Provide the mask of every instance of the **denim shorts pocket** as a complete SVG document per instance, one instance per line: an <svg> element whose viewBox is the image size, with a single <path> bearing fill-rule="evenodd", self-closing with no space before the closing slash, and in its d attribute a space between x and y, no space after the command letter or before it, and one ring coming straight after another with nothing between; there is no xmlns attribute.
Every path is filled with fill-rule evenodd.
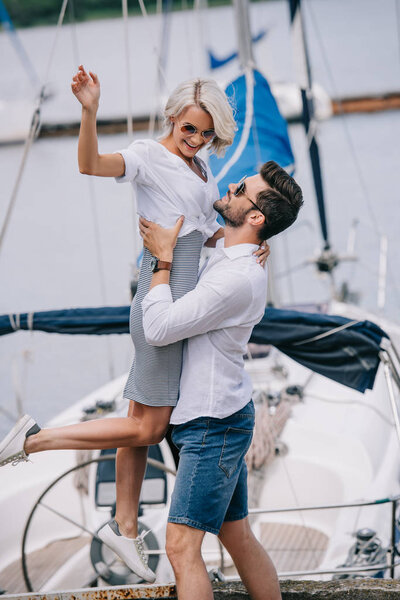
<svg viewBox="0 0 400 600"><path fill-rule="evenodd" d="M229 427L226 431L224 437L224 441L219 462L219 466L225 473L228 478L231 477L249 449L252 440L253 430L241 429L242 428Z"/></svg>

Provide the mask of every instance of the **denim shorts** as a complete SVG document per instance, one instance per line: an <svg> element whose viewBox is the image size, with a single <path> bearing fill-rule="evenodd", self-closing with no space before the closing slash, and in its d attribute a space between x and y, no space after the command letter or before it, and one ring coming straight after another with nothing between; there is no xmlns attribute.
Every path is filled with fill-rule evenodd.
<svg viewBox="0 0 400 600"><path fill-rule="evenodd" d="M244 408L230 416L222 419L207 417L201 417L183 424L174 426L171 439L178 449L180 454L179 465L169 513L168 522L182 524L218 535L224 521L236 521L244 518L248 515L247 492L247 469L244 458L251 443L254 425L254 406L251 400Z"/></svg>

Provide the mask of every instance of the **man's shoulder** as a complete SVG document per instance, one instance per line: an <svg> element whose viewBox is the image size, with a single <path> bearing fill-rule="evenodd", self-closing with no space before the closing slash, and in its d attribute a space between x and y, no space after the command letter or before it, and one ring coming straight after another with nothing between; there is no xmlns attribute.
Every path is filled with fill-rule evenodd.
<svg viewBox="0 0 400 600"><path fill-rule="evenodd" d="M234 286L235 288L252 289L259 289L263 290L266 286L267 282L267 274L265 269L257 262L256 257L249 255L244 255L231 259L227 258L226 260L220 261L211 267L205 277L204 282L215 280L220 282L227 287Z"/></svg>

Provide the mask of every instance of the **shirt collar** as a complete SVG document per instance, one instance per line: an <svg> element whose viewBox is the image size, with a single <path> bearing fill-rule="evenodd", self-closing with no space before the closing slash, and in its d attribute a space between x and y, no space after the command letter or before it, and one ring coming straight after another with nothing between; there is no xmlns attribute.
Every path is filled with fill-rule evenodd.
<svg viewBox="0 0 400 600"><path fill-rule="evenodd" d="M223 251L227 257L231 260L243 256L249 256L253 254L257 250L259 246L255 244L247 243L242 243L238 244L225 248L224 245L224 238L222 238L218 240L217 239L216 248Z"/></svg>

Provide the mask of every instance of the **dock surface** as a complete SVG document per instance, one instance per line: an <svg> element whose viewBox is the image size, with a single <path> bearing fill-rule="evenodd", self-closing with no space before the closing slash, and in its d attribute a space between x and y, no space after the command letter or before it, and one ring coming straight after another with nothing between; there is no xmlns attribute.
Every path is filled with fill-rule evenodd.
<svg viewBox="0 0 400 600"><path fill-rule="evenodd" d="M400 581L389 579L351 579L335 581L299 581L285 580L281 582L282 600L398 600L400 596ZM117 600L140 599L177 600L175 584L159 586L149 586L145 585L95 588L48 593L29 593L9 595L3 595L1 600ZM241 582L233 583L219 583L213 584L215 600L251 600Z"/></svg>

